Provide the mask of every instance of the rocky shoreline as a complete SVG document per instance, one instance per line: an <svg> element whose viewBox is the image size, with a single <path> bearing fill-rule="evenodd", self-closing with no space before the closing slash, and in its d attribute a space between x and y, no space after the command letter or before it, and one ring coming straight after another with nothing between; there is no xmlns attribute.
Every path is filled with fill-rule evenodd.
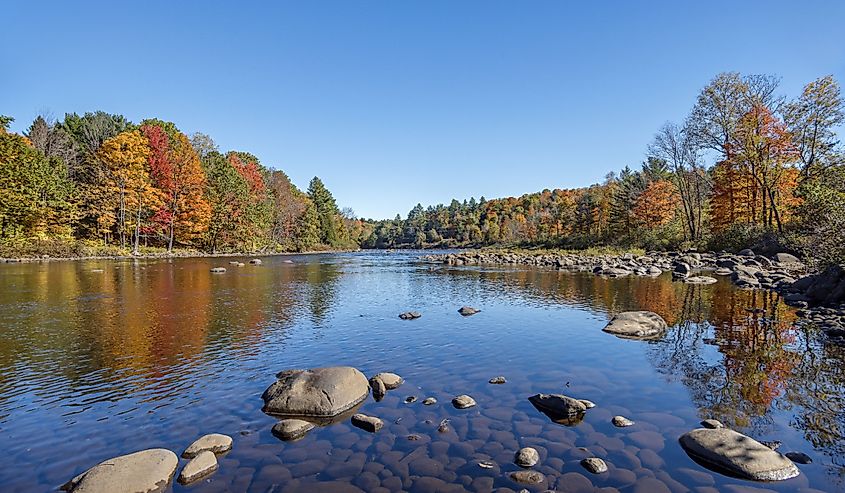
<svg viewBox="0 0 845 493"><path fill-rule="evenodd" d="M357 252L361 250L317 250L313 251L293 252L246 252L224 253L208 253L196 251L175 251L171 253L148 253L136 255L113 255L91 256L59 257L54 257L46 255L38 257L22 257L8 258L0 257L0 263L37 263L61 261L108 260L166 259L181 258L216 258L239 257L268 257L325 254Z"/></svg>
<svg viewBox="0 0 845 493"><path fill-rule="evenodd" d="M446 264L452 266L475 265L527 265L576 272L590 272L596 275L613 278L632 276L658 277L665 272L671 272L674 281L695 284L709 284L717 282L715 276L727 276L737 287L745 289L765 289L779 292L787 304L799 308L797 314L806 322L818 326L831 341L845 345L845 269L839 266L832 266L820 272L812 272L799 258L787 253L779 253L769 256L755 254L752 250L746 249L737 253L715 252L648 252L643 255L628 254L591 256L574 253L532 252L524 251L474 251L422 256L422 261Z"/></svg>

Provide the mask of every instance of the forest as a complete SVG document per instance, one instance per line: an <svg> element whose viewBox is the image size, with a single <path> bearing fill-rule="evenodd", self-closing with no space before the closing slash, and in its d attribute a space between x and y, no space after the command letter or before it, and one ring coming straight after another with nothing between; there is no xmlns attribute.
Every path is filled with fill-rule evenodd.
<svg viewBox="0 0 845 493"><path fill-rule="evenodd" d="M263 166L255 155L241 151L221 152L209 136L196 132L189 137L170 122L151 119L134 124L122 116L99 111L81 115L69 113L60 122L37 117L22 136L8 131L12 118L0 116L0 257L43 256L75 257L80 256L171 253L175 250L194 252L277 252L356 248L368 234L366 224L355 218L350 210L340 211L331 193L317 176L312 179L305 193L294 186L284 172Z"/></svg>
<svg viewBox="0 0 845 493"><path fill-rule="evenodd" d="M415 206L405 218L369 222L374 231L363 243L371 248L494 246L537 246L576 249L596 246L633 247L659 250L697 248L735 250L748 247L789 249L818 264L845 263L845 157L836 132L845 121L845 109L837 80L828 75L811 82L792 100L779 94L779 77L768 75L745 75L731 72L719 74L701 90L687 118L681 123L668 122L658 129L640 164L607 174L603 182L583 188L546 190L513 198L454 200L448 205Z"/></svg>
<svg viewBox="0 0 845 493"><path fill-rule="evenodd" d="M206 252L277 252L359 248L423 248L501 246L581 249L600 245L623 248L735 250L750 246L773 245L799 253L818 264L845 263L845 154L836 133L845 121L845 110L838 83L831 75L812 81L793 99L780 95L778 76L720 73L701 90L685 121L664 123L647 146L642 163L607 174L603 182L576 189L548 189L514 198L452 200L449 205L415 206L404 219L378 220L356 218L351 209L341 210L321 180L315 176L306 191L299 190L282 171L263 166L255 155L242 151L221 152L210 137L201 133L185 134L172 123L151 118L136 124L119 115L100 112L66 115L61 122L38 116L22 135L7 131L12 118L0 116L0 257L39 256L133 255L179 251Z"/></svg>

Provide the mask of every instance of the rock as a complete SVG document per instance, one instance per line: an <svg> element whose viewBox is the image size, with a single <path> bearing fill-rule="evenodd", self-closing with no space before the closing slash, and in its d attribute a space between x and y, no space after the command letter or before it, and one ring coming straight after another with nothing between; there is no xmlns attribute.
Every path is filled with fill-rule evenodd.
<svg viewBox="0 0 845 493"><path fill-rule="evenodd" d="M473 315L480 312L481 311L477 309L472 307L467 306L463 306L457 311L463 316L468 316Z"/></svg>
<svg viewBox="0 0 845 493"><path fill-rule="evenodd" d="M808 464L812 463L812 459L806 454L801 452L788 452L783 455L795 463L802 464Z"/></svg>
<svg viewBox="0 0 845 493"><path fill-rule="evenodd" d="M378 432L383 426L383 421L376 417L359 413L352 416L351 421L353 425L366 431L371 432Z"/></svg>
<svg viewBox="0 0 845 493"><path fill-rule="evenodd" d="M498 377L491 378L489 381L490 384L505 384L506 380L504 376L496 376Z"/></svg>
<svg viewBox="0 0 845 493"><path fill-rule="evenodd" d="M470 408L476 406L476 402L471 396L467 395L460 395L452 399L452 403L455 408L460 409L465 409Z"/></svg>
<svg viewBox="0 0 845 493"><path fill-rule="evenodd" d="M631 420L623 416L618 415L613 417L611 421L614 426L619 427L628 427L636 424Z"/></svg>
<svg viewBox="0 0 845 493"><path fill-rule="evenodd" d="M724 426L720 421L713 419L706 419L702 421L701 420L701 425L706 428L711 429L724 428Z"/></svg>
<svg viewBox="0 0 845 493"><path fill-rule="evenodd" d="M224 453L231 450L233 441L231 437L221 434L208 434L201 437L195 441L183 452L182 457L189 459L195 457L202 452L207 450L217 454Z"/></svg>
<svg viewBox="0 0 845 493"><path fill-rule="evenodd" d="M215 268L211 268L210 271L212 273L224 273L226 272L226 268L222 267L213 267Z"/></svg>
<svg viewBox="0 0 845 493"><path fill-rule="evenodd" d="M372 378L377 378L381 380L384 384L387 390L393 390L401 386L404 382L403 378L398 375L394 373L386 372L382 372L377 374Z"/></svg>
<svg viewBox="0 0 845 493"><path fill-rule="evenodd" d="M427 397L429 398L425 398L422 402L422 404L427 406L436 404L437 403L437 399L433 397Z"/></svg>
<svg viewBox="0 0 845 493"><path fill-rule="evenodd" d="M399 318L403 320L409 320L416 319L421 317L421 313L416 311L408 311L410 312L405 312L399 315Z"/></svg>
<svg viewBox="0 0 845 493"><path fill-rule="evenodd" d="M369 384L372 390L373 397L377 402L381 401L386 394L387 390L386 386L382 380L376 376L369 379Z"/></svg>
<svg viewBox="0 0 845 493"><path fill-rule="evenodd" d="M178 478L179 483L187 485L211 474L218 469L218 462L214 453L207 450L200 453L189 462L182 470Z"/></svg>
<svg viewBox="0 0 845 493"><path fill-rule="evenodd" d="M778 253L773 256L774 261L784 264L803 264L798 258L793 255L786 253Z"/></svg>
<svg viewBox="0 0 845 493"><path fill-rule="evenodd" d="M597 406L596 405L596 404L589 400L583 399L578 399L585 407L587 409L591 409Z"/></svg>
<svg viewBox="0 0 845 493"><path fill-rule="evenodd" d="M524 447L517 451L514 458L514 463L519 466L527 468L532 467L538 463L540 458L537 450L533 448L529 447Z"/></svg>
<svg viewBox="0 0 845 493"><path fill-rule="evenodd" d="M693 271L690 265L684 262L677 262L673 268L673 274L676 274L680 276L687 276Z"/></svg>
<svg viewBox="0 0 845 493"><path fill-rule="evenodd" d="M260 259L252 259L248 262L252 265L260 265L262 264L262 260Z"/></svg>
<svg viewBox="0 0 845 493"><path fill-rule="evenodd" d="M315 425L307 421L296 419L284 419L275 424L272 429L272 433L279 438L286 441L296 440L302 437L315 427Z"/></svg>
<svg viewBox="0 0 845 493"><path fill-rule="evenodd" d="M750 249L743 249L738 252L739 257L740 256L747 257L755 257L755 253Z"/></svg>
<svg viewBox="0 0 845 493"><path fill-rule="evenodd" d="M600 270L595 274L599 275L614 278L627 276L632 273L630 270L618 267L608 267Z"/></svg>
<svg viewBox="0 0 845 493"><path fill-rule="evenodd" d="M417 397L415 396L407 396L404 401L406 404L410 404L415 402L417 401Z"/></svg>
<svg viewBox="0 0 845 493"><path fill-rule="evenodd" d="M545 480L545 476L541 473L537 471L531 470L519 470L521 471L512 472L510 476L512 480L518 483L529 484L537 484L542 482Z"/></svg>
<svg viewBox="0 0 845 493"><path fill-rule="evenodd" d="M684 280L685 283L696 284L712 284L717 282L717 279L707 276L692 276L694 277L689 277Z"/></svg>
<svg viewBox="0 0 845 493"><path fill-rule="evenodd" d="M608 468L606 464L602 459L594 457L586 458L580 461L580 464L588 471L594 474L599 474L607 472Z"/></svg>
<svg viewBox="0 0 845 493"><path fill-rule="evenodd" d="M667 327L665 320L655 313L648 311L633 311L629 312L622 312L613 317L608 324L604 327L603 331L613 334L621 338L629 338L640 339L657 337L663 334Z"/></svg>
<svg viewBox="0 0 845 493"><path fill-rule="evenodd" d="M64 485L61 489L75 493L111 493L119 491L160 492L164 490L170 482L173 475L178 465L178 459L175 453L165 449L149 449L109 459L95 466L74 478Z"/></svg>
<svg viewBox="0 0 845 493"><path fill-rule="evenodd" d="M239 267L243 267L246 265L242 262L240 262L236 265Z"/></svg>
<svg viewBox="0 0 845 493"><path fill-rule="evenodd" d="M587 409L583 402L574 398L559 394L538 394L529 397L529 401L537 408L545 413L555 416L563 417L576 415L584 413Z"/></svg>
<svg viewBox="0 0 845 493"><path fill-rule="evenodd" d="M775 481L788 479L800 475L797 467L786 457L749 437L727 428L708 429L701 428L689 432L681 436L679 440L681 445L688 454L704 463L723 469L744 478L759 481Z"/></svg>
<svg viewBox="0 0 845 493"><path fill-rule="evenodd" d="M714 272L715 275L724 276L731 275L732 271L728 268L720 267L721 268L717 268Z"/></svg>
<svg viewBox="0 0 845 493"><path fill-rule="evenodd" d="M351 409L364 400L369 392L368 380L360 371L351 367L327 367L310 370L287 370L279 373L275 382L266 389L262 396L265 403L263 409L266 413L293 417L298 416L321 418L331 418Z"/></svg>
<svg viewBox="0 0 845 493"><path fill-rule="evenodd" d="M780 441L774 440L776 441L760 441L760 443L773 450L777 450L782 444L782 442Z"/></svg>
<svg viewBox="0 0 845 493"><path fill-rule="evenodd" d="M229 264L232 265L236 266L240 263L237 261L230 261Z"/></svg>

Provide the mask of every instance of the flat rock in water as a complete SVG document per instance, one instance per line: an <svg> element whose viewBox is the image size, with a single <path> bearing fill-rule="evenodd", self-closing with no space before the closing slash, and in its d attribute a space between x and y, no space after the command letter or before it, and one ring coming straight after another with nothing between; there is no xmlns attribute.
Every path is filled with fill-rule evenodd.
<svg viewBox="0 0 845 493"><path fill-rule="evenodd" d="M656 337L662 335L665 331L667 327L666 321L656 313L648 311L633 311L629 312L622 312L613 317L608 324L604 327L603 331L610 333L622 338L644 339Z"/></svg>
<svg viewBox="0 0 845 493"><path fill-rule="evenodd" d="M707 276L691 276L693 277L688 277L684 279L684 283L697 284L712 284L717 282L717 279Z"/></svg>
<svg viewBox="0 0 845 493"><path fill-rule="evenodd" d="M184 484L190 484L215 472L218 468L218 462L214 453L210 451L203 451L191 460L182 470L178 478L179 483Z"/></svg>
<svg viewBox="0 0 845 493"><path fill-rule="evenodd" d="M352 416L351 421L353 425L366 431L373 432L379 431L383 426L383 421L376 417L359 413Z"/></svg>
<svg viewBox="0 0 845 493"><path fill-rule="evenodd" d="M207 434L196 440L183 452L182 457L187 458L192 458L204 451L210 451L216 454L224 453L231 450L233 441L231 437L221 434Z"/></svg>
<svg viewBox="0 0 845 493"><path fill-rule="evenodd" d="M149 449L109 459L95 466L74 478L61 488L74 493L110 493L122 491L155 492L163 491L168 485L178 465L178 457L171 451L164 449Z"/></svg>
<svg viewBox="0 0 845 493"><path fill-rule="evenodd" d="M226 272L226 268L222 267L213 267L215 268L211 268L210 271L212 273L224 273Z"/></svg>
<svg viewBox="0 0 845 493"><path fill-rule="evenodd" d="M382 372L377 374L372 378L377 378L381 380L384 384L387 390L393 390L401 386L404 382L403 378L398 375L394 373L386 372Z"/></svg>
<svg viewBox="0 0 845 493"><path fill-rule="evenodd" d="M437 403L437 399L433 397L427 397L429 398L425 398L422 402L422 404L427 406L436 404Z"/></svg>
<svg viewBox="0 0 845 493"><path fill-rule="evenodd" d="M541 473L537 471L531 470L523 470L514 472L510 474L511 479L518 483L529 484L537 484L542 482L545 480L545 476Z"/></svg>
<svg viewBox="0 0 845 493"><path fill-rule="evenodd" d="M517 451L514 458L514 463L518 466L527 468L532 467L538 463L540 458L537 450L533 448L529 447L524 447Z"/></svg>
<svg viewBox="0 0 845 493"><path fill-rule="evenodd" d="M538 394L529 397L529 401L540 410L546 413L563 417L576 415L584 413L587 408L584 403L577 399L559 394Z"/></svg>
<svg viewBox="0 0 845 493"><path fill-rule="evenodd" d="M473 315L480 312L481 311L477 309L472 307L466 306L462 306L458 311L460 314L464 316L468 316Z"/></svg>
<svg viewBox="0 0 845 493"><path fill-rule="evenodd" d="M367 378L357 369L350 367L328 367L309 370L287 370L279 373L276 381L266 389L262 396L265 403L262 411L270 414L297 417L331 418L351 409L364 400L369 393L369 384Z"/></svg>
<svg viewBox="0 0 845 493"><path fill-rule="evenodd" d="M281 439L286 441L295 440L303 436L313 429L315 425L305 420L293 419L285 419L278 422L273 426L272 431L273 434Z"/></svg>
<svg viewBox="0 0 845 493"><path fill-rule="evenodd" d="M727 428L706 429L700 428L681 435L679 442L688 454L704 463L747 479L759 481L776 481L788 479L799 475L798 469L790 459L749 437Z"/></svg>
<svg viewBox="0 0 845 493"><path fill-rule="evenodd" d="M594 474L599 474L607 472L608 468L606 464L603 460L599 458L592 457L583 459L580 463L586 470Z"/></svg>
<svg viewBox="0 0 845 493"><path fill-rule="evenodd" d="M498 377L491 378L489 381L490 384L505 384L506 380L504 376L496 376Z"/></svg>
<svg viewBox="0 0 845 493"><path fill-rule="evenodd" d="M467 395L460 395L456 397L452 400L453 406L458 409L465 409L476 406L476 402L471 396Z"/></svg>
<svg viewBox="0 0 845 493"><path fill-rule="evenodd" d="M635 424L632 420L620 415L612 417L612 424L617 427L627 427L631 426Z"/></svg>
<svg viewBox="0 0 845 493"><path fill-rule="evenodd" d="M410 312L405 312L399 315L399 318L403 320L409 320L416 319L421 317L421 313L416 311L408 311Z"/></svg>

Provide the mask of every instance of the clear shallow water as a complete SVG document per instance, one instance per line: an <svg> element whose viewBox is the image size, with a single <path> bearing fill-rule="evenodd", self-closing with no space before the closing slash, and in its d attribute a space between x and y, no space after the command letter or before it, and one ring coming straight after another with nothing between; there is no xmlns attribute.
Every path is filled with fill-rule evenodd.
<svg viewBox="0 0 845 493"><path fill-rule="evenodd" d="M607 487L625 491L655 491L654 477L674 491L738 491L736 485L776 491L845 490L845 350L820 343L813 328L795 327L796 315L772 293L737 290L723 280L707 287L672 283L668 277L612 279L532 268L448 267L415 262L415 253L366 253L265 258L263 266L230 267L227 259L97 261L0 265L0 483L2 491L49 491L106 458L152 447L167 447L179 454L201 434L217 432L233 436L235 448L220 460L220 470L209 479L186 488L174 483L173 491L354 491L348 484L367 491L436 491L449 482L457 490L522 489L508 478L515 449L525 445L539 449L546 482L530 490L592 491ZM275 420L261 412L261 394L281 369L352 364L368 375L381 371L399 372L407 382L378 403L368 400L360 410L383 418L386 427L373 435L343 423L317 429L301 440L282 443L269 432ZM676 441L679 435L711 417L759 439L783 441L780 451L803 451L815 459L798 478L778 483L752 483L711 473L688 458ZM621 340L600 331L612 312L641 308L658 312L673 326L663 340L652 342ZM526 400L536 392L561 392L598 403L580 424L569 428L549 421ZM589 475L577 462L588 454L602 457L611 465L609 474ZM462 393L472 394L479 406L465 411L454 410L448 401ZM617 430L609 422L618 413L635 420L636 426ZM411 308L424 314L419 320L401 321L396 315ZM456 311L464 303L484 310L464 319ZM489 385L488 378L506 375L507 385ZM210 266L226 265L227 274L209 274ZM450 432L436 431L442 419L450 419ZM478 467L479 459L498 463L492 470ZM440 403L424 407L420 401L433 395ZM403 403L409 394L419 398L415 404Z"/></svg>

